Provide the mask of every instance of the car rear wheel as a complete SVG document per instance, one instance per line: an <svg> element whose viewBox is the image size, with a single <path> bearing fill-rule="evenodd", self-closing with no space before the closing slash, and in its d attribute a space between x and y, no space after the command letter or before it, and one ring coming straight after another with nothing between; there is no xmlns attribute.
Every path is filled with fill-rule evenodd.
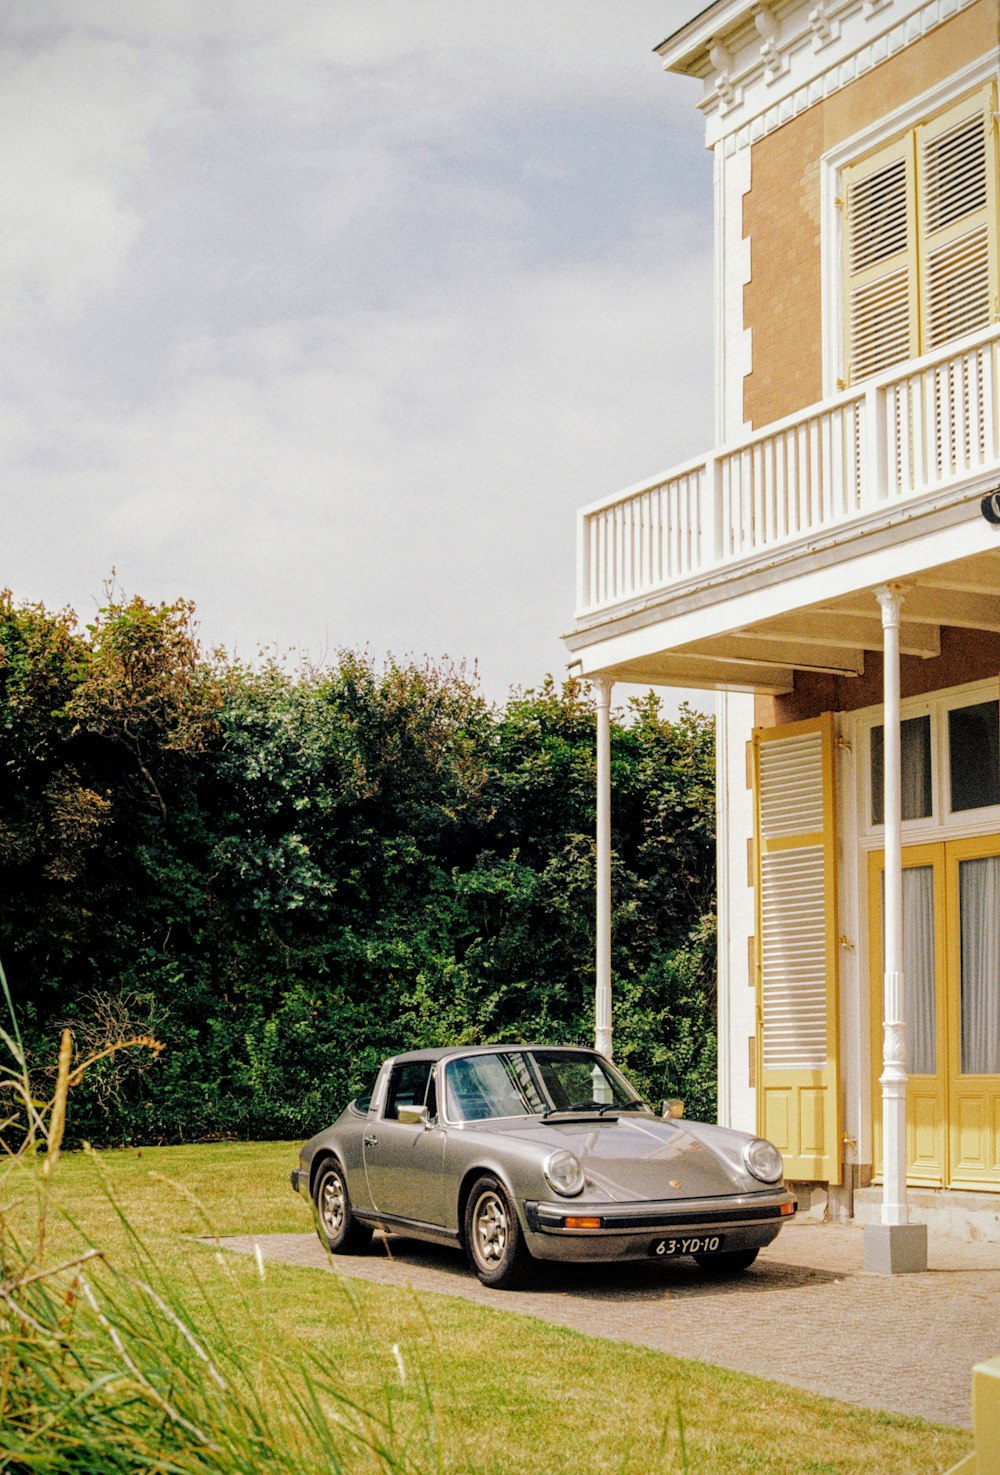
<svg viewBox="0 0 1000 1475"><path fill-rule="evenodd" d="M323 1164L317 1175L314 1188L314 1198L317 1214L317 1226L320 1240L330 1252L343 1254L360 1253L369 1247L372 1237L372 1229L355 1218L351 1204L345 1175L337 1160L330 1159Z"/></svg>
<svg viewBox="0 0 1000 1475"><path fill-rule="evenodd" d="M481 1282L488 1286L507 1289L522 1285L529 1279L532 1263L514 1205L502 1184L493 1177L483 1176L475 1182L467 1201L464 1219L464 1241L470 1264Z"/></svg>
<svg viewBox="0 0 1000 1475"><path fill-rule="evenodd" d="M747 1250L702 1255L698 1253L693 1257L698 1265L707 1275L720 1277L737 1274L748 1268L757 1258L759 1250L755 1248Z"/></svg>

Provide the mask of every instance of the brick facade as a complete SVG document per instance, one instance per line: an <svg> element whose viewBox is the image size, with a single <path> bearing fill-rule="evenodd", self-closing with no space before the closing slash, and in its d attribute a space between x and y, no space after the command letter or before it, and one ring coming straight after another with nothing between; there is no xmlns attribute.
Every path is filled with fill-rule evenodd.
<svg viewBox="0 0 1000 1475"><path fill-rule="evenodd" d="M927 90L943 76L976 59L1000 40L1000 11L995 0L979 1L856 81L757 142L751 153L751 187L744 199L743 234L751 243L751 277L744 290L744 325L752 331L752 370L744 379L744 417L755 430L823 398L819 158L824 153Z"/></svg>

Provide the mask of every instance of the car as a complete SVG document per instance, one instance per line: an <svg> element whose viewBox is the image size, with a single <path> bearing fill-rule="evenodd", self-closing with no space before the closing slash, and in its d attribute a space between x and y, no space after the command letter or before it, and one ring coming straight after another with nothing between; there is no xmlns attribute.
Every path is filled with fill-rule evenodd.
<svg viewBox="0 0 1000 1475"><path fill-rule="evenodd" d="M777 1149L764 1139L722 1127L683 1119L679 1101L655 1112L614 1065L595 1050L568 1046L498 1045L417 1050L386 1059L370 1091L352 1101L335 1122L303 1145L291 1187L312 1200L320 1240L335 1255L368 1249L374 1229L463 1247L474 1272L488 1286L508 1288L524 1284L540 1261L670 1260L690 1255L707 1274L732 1274L746 1269L796 1211L796 1200L783 1186L783 1161Z"/></svg>

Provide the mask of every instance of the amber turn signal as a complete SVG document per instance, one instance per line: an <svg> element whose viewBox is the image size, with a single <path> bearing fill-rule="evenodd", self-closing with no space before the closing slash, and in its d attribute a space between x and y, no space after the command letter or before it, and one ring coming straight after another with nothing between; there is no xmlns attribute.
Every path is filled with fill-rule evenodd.
<svg viewBox="0 0 1000 1475"><path fill-rule="evenodd" d="M780 1215L785 1216L793 1214L796 1209L796 1203L783 1203L780 1208Z"/></svg>
<svg viewBox="0 0 1000 1475"><path fill-rule="evenodd" d="M602 1227L602 1221L600 1217L588 1216L567 1216L564 1221L564 1227L568 1229L598 1229Z"/></svg>

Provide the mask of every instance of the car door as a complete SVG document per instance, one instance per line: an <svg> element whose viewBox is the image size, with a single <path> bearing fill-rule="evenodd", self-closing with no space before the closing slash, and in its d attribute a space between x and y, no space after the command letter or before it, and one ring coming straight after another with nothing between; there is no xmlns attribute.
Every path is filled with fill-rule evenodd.
<svg viewBox="0 0 1000 1475"><path fill-rule="evenodd" d="M398 1061L391 1069L380 1114L368 1120L363 1137L364 1164L370 1199L378 1212L392 1218L439 1226L443 1221L443 1175L445 1132L439 1122L436 1104L436 1083L431 1060ZM403 1122L399 1120L400 1107L427 1107L428 1122Z"/></svg>

